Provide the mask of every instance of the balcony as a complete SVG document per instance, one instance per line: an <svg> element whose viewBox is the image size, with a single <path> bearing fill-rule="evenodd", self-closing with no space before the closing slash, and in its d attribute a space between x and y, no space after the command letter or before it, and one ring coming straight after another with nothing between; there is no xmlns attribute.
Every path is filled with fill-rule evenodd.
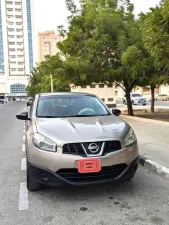
<svg viewBox="0 0 169 225"><path fill-rule="evenodd" d="M7 10L6 12L7 16L14 15L14 11L9 11Z"/></svg>
<svg viewBox="0 0 169 225"><path fill-rule="evenodd" d="M22 18L15 18L15 22L17 22L22 23L22 21L23 23Z"/></svg>
<svg viewBox="0 0 169 225"><path fill-rule="evenodd" d="M22 24L20 25L15 25L15 28L18 29L22 29L23 31L23 27Z"/></svg>
<svg viewBox="0 0 169 225"><path fill-rule="evenodd" d="M15 35L15 31L8 31L8 35Z"/></svg>
<svg viewBox="0 0 169 225"><path fill-rule="evenodd" d="M8 38L8 42L15 42L16 38L15 40L15 36L14 38Z"/></svg>
<svg viewBox="0 0 169 225"><path fill-rule="evenodd" d="M7 28L12 29L16 26L15 25L14 23L12 24L7 24Z"/></svg>
<svg viewBox="0 0 169 225"><path fill-rule="evenodd" d="M17 68L17 64L15 63L10 63L9 65L10 69L16 69ZM16 61L16 60L15 59L15 61Z"/></svg>
<svg viewBox="0 0 169 225"><path fill-rule="evenodd" d="M9 55L11 56L12 55L16 55L16 50L14 51L9 51Z"/></svg>
<svg viewBox="0 0 169 225"><path fill-rule="evenodd" d="M9 63L12 62L16 62L16 58L9 58Z"/></svg>
<svg viewBox="0 0 169 225"><path fill-rule="evenodd" d="M23 65L17 64L17 68L20 69L24 69L25 67L24 63Z"/></svg>
<svg viewBox="0 0 169 225"><path fill-rule="evenodd" d="M15 15L18 16L22 16L22 12L15 11Z"/></svg>
<svg viewBox="0 0 169 225"><path fill-rule="evenodd" d="M16 30L16 35L19 36L23 36L23 31L19 31L18 33Z"/></svg>

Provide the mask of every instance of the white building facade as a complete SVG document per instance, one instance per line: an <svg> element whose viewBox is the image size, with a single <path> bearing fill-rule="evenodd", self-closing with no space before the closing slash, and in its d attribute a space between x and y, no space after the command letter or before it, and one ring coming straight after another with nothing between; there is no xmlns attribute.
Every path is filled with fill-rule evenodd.
<svg viewBox="0 0 169 225"><path fill-rule="evenodd" d="M34 55L33 46L34 46L33 39L34 41L33 32L34 28L32 23L33 19L32 3L31 0L0 0L0 93L6 94L8 96L27 95L25 90L28 83L28 74L32 71L34 64Z"/></svg>

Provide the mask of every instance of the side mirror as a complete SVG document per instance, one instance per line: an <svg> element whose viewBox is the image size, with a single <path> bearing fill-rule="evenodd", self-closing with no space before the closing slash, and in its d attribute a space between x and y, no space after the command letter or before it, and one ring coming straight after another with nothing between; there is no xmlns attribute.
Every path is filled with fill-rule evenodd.
<svg viewBox="0 0 169 225"><path fill-rule="evenodd" d="M114 114L116 116L120 116L121 115L121 111L118 109L112 109L112 114Z"/></svg>
<svg viewBox="0 0 169 225"><path fill-rule="evenodd" d="M17 113L16 118L20 120L30 120L28 117L28 112L24 111L23 112Z"/></svg>

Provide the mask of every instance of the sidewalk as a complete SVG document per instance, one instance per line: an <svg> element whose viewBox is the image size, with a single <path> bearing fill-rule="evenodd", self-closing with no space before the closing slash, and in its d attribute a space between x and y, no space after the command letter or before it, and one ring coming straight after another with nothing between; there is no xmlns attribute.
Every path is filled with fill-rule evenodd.
<svg viewBox="0 0 169 225"><path fill-rule="evenodd" d="M167 168L169 168L169 126L168 126L163 123L164 124L159 124L148 122L150 120L142 121L136 121L135 119L131 119L124 117L126 116L121 116L121 118L131 125L131 126L134 130L137 136L140 154L140 155L144 156L148 159L161 165Z"/></svg>

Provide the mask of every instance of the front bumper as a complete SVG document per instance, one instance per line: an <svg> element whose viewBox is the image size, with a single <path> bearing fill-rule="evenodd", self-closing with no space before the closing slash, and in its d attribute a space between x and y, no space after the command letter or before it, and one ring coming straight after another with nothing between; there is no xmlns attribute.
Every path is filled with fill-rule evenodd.
<svg viewBox="0 0 169 225"><path fill-rule="evenodd" d="M93 184L108 182L120 180L125 180L129 179L134 176L135 173L138 167L139 161L139 157L138 157L129 165L122 163L117 165L102 167L102 168L101 172L97 173L92 173L80 174L76 168L66 169L62 169L56 172L54 172L50 170L38 167L30 164L29 167L30 171L37 182L47 186L59 186L72 185L77 186Z"/></svg>

